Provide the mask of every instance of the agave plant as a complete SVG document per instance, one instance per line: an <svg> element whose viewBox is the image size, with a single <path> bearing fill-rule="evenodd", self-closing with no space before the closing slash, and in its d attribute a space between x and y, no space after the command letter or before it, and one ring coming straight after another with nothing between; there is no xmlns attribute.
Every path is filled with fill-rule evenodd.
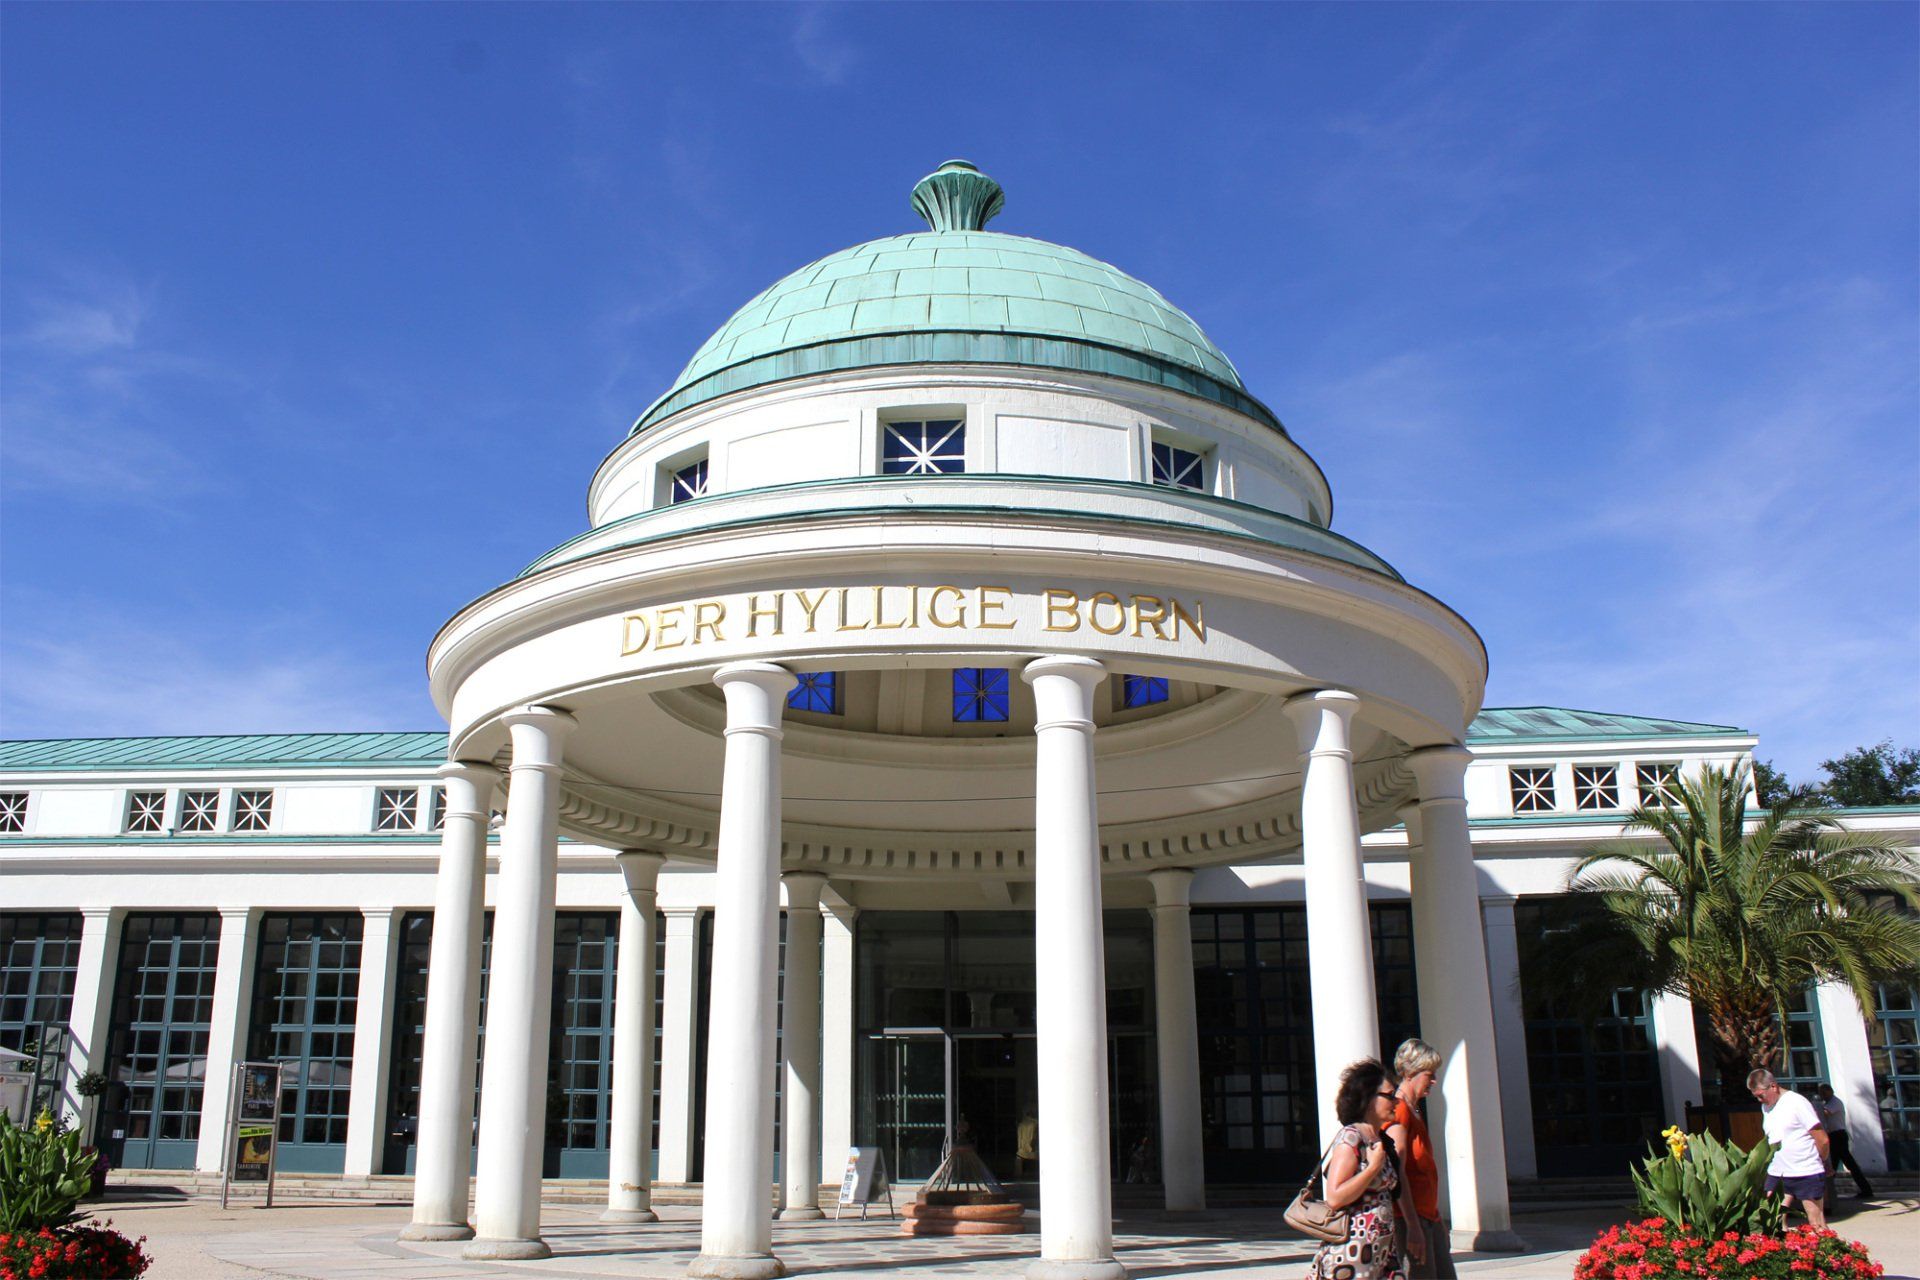
<svg viewBox="0 0 1920 1280"><path fill-rule="evenodd" d="M1633 1174L1640 1216L1664 1218L1710 1240L1729 1232L1775 1234L1783 1228L1782 1201L1764 1194L1765 1170L1777 1148L1763 1141L1745 1153L1734 1144L1722 1144L1709 1133L1690 1136L1668 1130L1668 1155L1650 1157Z"/></svg>

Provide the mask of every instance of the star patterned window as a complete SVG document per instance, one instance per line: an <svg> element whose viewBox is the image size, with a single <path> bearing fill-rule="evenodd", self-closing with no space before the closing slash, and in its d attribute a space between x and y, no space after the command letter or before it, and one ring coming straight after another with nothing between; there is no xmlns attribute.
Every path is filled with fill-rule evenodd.
<svg viewBox="0 0 1920 1280"><path fill-rule="evenodd" d="M841 713L839 672L804 672L798 674L798 685L788 693L787 706L794 710L833 715Z"/></svg>
<svg viewBox="0 0 1920 1280"><path fill-rule="evenodd" d="M675 504L706 496L708 492L708 460L703 458L673 472L671 476L668 503Z"/></svg>
<svg viewBox="0 0 1920 1280"><path fill-rule="evenodd" d="M955 723L1007 722L1010 717L1010 672L1003 668L963 668L952 671L952 718Z"/></svg>
<svg viewBox="0 0 1920 1280"><path fill-rule="evenodd" d="M238 832L265 832L270 829L274 795L273 790L237 790L234 797L233 831Z"/></svg>
<svg viewBox="0 0 1920 1280"><path fill-rule="evenodd" d="M1557 808L1552 766L1511 766L1510 781L1514 812L1519 813L1549 812Z"/></svg>
<svg viewBox="0 0 1920 1280"><path fill-rule="evenodd" d="M380 788L377 794L375 830L382 832L408 832L416 829L418 793L416 788Z"/></svg>
<svg viewBox="0 0 1920 1280"><path fill-rule="evenodd" d="M0 833L21 833L25 828L28 797L28 792L0 792Z"/></svg>
<svg viewBox="0 0 1920 1280"><path fill-rule="evenodd" d="M891 422L883 425L882 472L890 475L951 474L964 472L964 419L943 419L939 420Z"/></svg>
<svg viewBox="0 0 1920 1280"><path fill-rule="evenodd" d="M125 830L129 833L158 833L164 830L166 795L165 791L137 791L130 793Z"/></svg>
<svg viewBox="0 0 1920 1280"><path fill-rule="evenodd" d="M182 791L180 799L179 831L186 833L202 833L215 831L217 826L219 791Z"/></svg>
<svg viewBox="0 0 1920 1280"><path fill-rule="evenodd" d="M1636 771L1641 804L1648 806L1677 806L1679 802L1677 787L1678 773L1678 764L1674 762L1645 762L1637 765Z"/></svg>
<svg viewBox="0 0 1920 1280"><path fill-rule="evenodd" d="M1169 697L1168 680L1164 678L1134 675L1122 675L1120 684L1122 709L1132 709L1166 702Z"/></svg>
<svg viewBox="0 0 1920 1280"><path fill-rule="evenodd" d="M1575 765L1573 772L1575 807L1579 810L1605 810L1618 808L1618 788L1616 767L1612 765Z"/></svg>
<svg viewBox="0 0 1920 1280"><path fill-rule="evenodd" d="M1199 491L1205 491L1204 458L1202 454L1165 443L1155 442L1150 445L1152 468L1152 482L1157 485Z"/></svg>
<svg viewBox="0 0 1920 1280"><path fill-rule="evenodd" d="M428 830L439 832L445 830L446 810L446 789L440 786L430 787L428 807L429 821Z"/></svg>

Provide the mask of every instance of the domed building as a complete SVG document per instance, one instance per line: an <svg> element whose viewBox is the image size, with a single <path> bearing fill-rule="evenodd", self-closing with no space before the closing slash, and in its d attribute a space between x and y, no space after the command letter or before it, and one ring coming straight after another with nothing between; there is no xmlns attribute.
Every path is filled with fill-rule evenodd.
<svg viewBox="0 0 1920 1280"><path fill-rule="evenodd" d="M1194 873L1209 866L1298 860L1304 873L1315 1082L1296 1102L1330 1136L1332 1090L1345 1063L1382 1052L1360 837L1404 822L1421 833L1411 884L1416 954L1446 980L1420 983L1420 1027L1449 1056L1438 1103L1457 1227L1491 1242L1508 1228L1489 980L1479 935L1445 927L1479 911L1464 802L1465 734L1481 702L1487 658L1471 627L1368 550L1332 532L1327 479L1196 323L1146 284L1072 249L985 229L1004 202L1000 186L968 163L953 160L918 184L911 201L930 228L837 252L784 277L729 318L601 466L588 491L592 526L450 620L428 659L457 766L441 901L434 943L417 1205L421 1228L463 1223L468 1049L475 973L480 825L500 761L510 777L494 929L472 1257L538 1254L546 1031L558 836L619 848L639 893L665 859L715 863L701 1253L692 1275L778 1275L765 1204L780 1129L786 1212L817 1214L820 900L924 914L998 906L1032 914L1031 1002L1000 1001L991 965L959 1004L923 1000L942 917L898 942L906 972L878 984L855 1072L869 1081L920 1070L962 1073L953 1042L1009 1025L1033 1030L1031 1097L980 1100L966 1127L1006 1134L1031 1109L1042 1134L1038 1276L1112 1276L1113 1092L1157 1095L1159 1160L1170 1208L1200 1208L1204 1192L1199 1056L1188 906ZM1110 1012L1120 969L1132 990L1152 989L1154 1063L1123 1071ZM1110 958L1103 920L1109 901L1152 902L1153 945ZM637 1153L614 1147L614 1177L644 1211ZM785 1117L775 1111L775 1030L785 1053ZM776 1002L785 893L784 1000Z"/></svg>
<svg viewBox="0 0 1920 1280"><path fill-rule="evenodd" d="M1468 623L1332 527L1328 478L1195 322L1148 285L1072 249L987 229L1004 202L991 178L954 160L912 189L925 229L853 247L798 269L743 306L695 355L592 476L588 528L455 615L430 645L431 688L450 730L0 741L0 1111L60 1110L94 1137L121 1182L224 1195L242 1134L283 1191L413 1201L404 1250L426 1262L545 1256L541 1204L590 1204L607 1225L547 1224L561 1254L644 1250L648 1274L751 1277L848 1265L961 1258L964 1244L809 1226L837 1185L851 1214L888 1179L923 1184L957 1145L1039 1214L1033 1274L1107 1278L1167 1237L1114 1233L1114 1215L1286 1199L1324 1147L1339 1070L1417 1034L1445 1054L1428 1106L1456 1248L1513 1248L1509 1185L1555 1200L1588 1196L1713 1095L1687 1001L1623 989L1609 1018L1572 1020L1534 982L1531 945L1564 921L1570 869L1685 774L1751 760L1757 738L1729 725L1554 707L1482 708L1487 656ZM1819 983L1786 1015L1783 1084L1833 1083L1866 1170L1920 1164L1920 991L1888 985L1866 1011L1843 984ZM1920 809L1838 811L1848 828L1920 848ZM265 1259L290 1274L342 1274L392 1236L343 1241L340 1256Z"/></svg>

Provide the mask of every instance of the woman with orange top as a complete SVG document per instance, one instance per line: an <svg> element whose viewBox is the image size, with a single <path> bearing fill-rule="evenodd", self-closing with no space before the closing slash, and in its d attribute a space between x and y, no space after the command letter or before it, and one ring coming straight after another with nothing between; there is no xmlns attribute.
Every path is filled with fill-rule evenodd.
<svg viewBox="0 0 1920 1280"><path fill-rule="evenodd" d="M1419 1107L1431 1088L1443 1056L1423 1040L1409 1039L1397 1049L1393 1065L1399 1082L1393 1120L1387 1130L1402 1158L1404 1171L1400 1225L1411 1280L1452 1280L1457 1274L1450 1253L1450 1233L1439 1211L1439 1181L1432 1143Z"/></svg>

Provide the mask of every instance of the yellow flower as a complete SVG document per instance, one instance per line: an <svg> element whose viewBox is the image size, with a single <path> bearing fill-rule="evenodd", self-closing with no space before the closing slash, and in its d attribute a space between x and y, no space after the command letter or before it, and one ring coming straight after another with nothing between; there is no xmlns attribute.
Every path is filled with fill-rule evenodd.
<svg viewBox="0 0 1920 1280"><path fill-rule="evenodd" d="M1669 1126L1661 1135L1665 1140L1670 1152L1675 1159L1683 1158L1688 1146L1688 1135L1677 1126Z"/></svg>
<svg viewBox="0 0 1920 1280"><path fill-rule="evenodd" d="M37 1131L44 1133L52 1128L54 1121L50 1109L42 1109L35 1119L35 1127Z"/></svg>

